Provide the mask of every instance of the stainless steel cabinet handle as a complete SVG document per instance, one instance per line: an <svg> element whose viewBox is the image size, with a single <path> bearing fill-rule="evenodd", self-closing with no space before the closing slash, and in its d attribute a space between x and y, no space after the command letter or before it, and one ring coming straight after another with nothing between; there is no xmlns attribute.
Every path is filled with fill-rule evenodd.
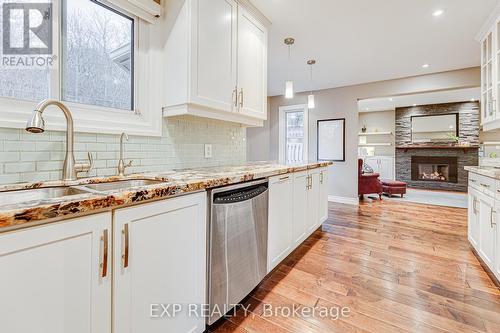
<svg viewBox="0 0 500 333"><path fill-rule="evenodd" d="M289 176L287 176L279 178L279 181L282 181L290 179L289 178Z"/></svg>
<svg viewBox="0 0 500 333"><path fill-rule="evenodd" d="M323 184L323 172L320 172L320 184Z"/></svg>
<svg viewBox="0 0 500 333"><path fill-rule="evenodd" d="M488 188L491 186L483 183L479 184L484 187Z"/></svg>
<svg viewBox="0 0 500 333"><path fill-rule="evenodd" d="M125 224L123 229L122 232L124 239L124 252L122 255L123 264L123 268L127 268L129 265L129 228L128 224Z"/></svg>
<svg viewBox="0 0 500 333"><path fill-rule="evenodd" d="M478 180L472 179L470 179L471 182L476 183L477 181Z"/></svg>
<svg viewBox="0 0 500 333"><path fill-rule="evenodd" d="M239 102L240 108L243 108L244 102L244 93L242 87L240 91Z"/></svg>
<svg viewBox="0 0 500 333"><path fill-rule="evenodd" d="M497 223L492 220L494 220L493 216L495 215L493 214L497 214L495 213L497 212L492 209L490 212L490 227L493 228L496 224Z"/></svg>
<svg viewBox="0 0 500 333"><path fill-rule="evenodd" d="M102 236L101 235L101 240L103 243L103 259L101 265L100 263L101 273L101 277L103 278L107 276L108 258L108 231L109 230L105 229Z"/></svg>
<svg viewBox="0 0 500 333"><path fill-rule="evenodd" d="M238 97L237 88L236 86L232 93L232 99L234 107L238 108Z"/></svg>

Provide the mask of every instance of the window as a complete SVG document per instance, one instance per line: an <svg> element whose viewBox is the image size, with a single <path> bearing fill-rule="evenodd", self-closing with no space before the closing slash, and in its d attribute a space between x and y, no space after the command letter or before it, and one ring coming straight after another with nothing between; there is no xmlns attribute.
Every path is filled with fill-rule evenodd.
<svg viewBox="0 0 500 333"><path fill-rule="evenodd" d="M38 101L48 98L58 98L68 102L119 109L134 110L133 86L134 78L133 54L134 48L134 20L111 8L90 0L62 0L61 28L56 30L62 32L54 36L61 36L61 61L52 69L48 67L0 67L0 96L5 97L31 101ZM19 16L14 10L9 19L19 24L11 23L11 29L23 26L23 12L19 10ZM60 71L60 75L50 75L53 70ZM54 87L59 87L57 92L53 91ZM60 76L62 82L56 82ZM0 15L1 21L4 15Z"/></svg>
<svg viewBox="0 0 500 333"><path fill-rule="evenodd" d="M134 20L114 10L89 0L66 0L63 5L62 36L63 63L62 70L62 99L66 101L129 110L133 110L133 40Z"/></svg>
<svg viewBox="0 0 500 333"><path fill-rule="evenodd" d="M279 151L280 161L287 163L299 163L308 160L308 112L307 105L296 105L294 106L285 106L279 108Z"/></svg>
<svg viewBox="0 0 500 333"><path fill-rule="evenodd" d="M128 1L72 0L51 1L41 0L34 3L30 0L4 0L3 3L29 3L33 6L49 8L38 12L38 21L49 22L50 31L45 31L42 39L50 40L51 46L50 52L33 52L35 56L54 59L52 66L24 68L4 66L4 58L11 57L1 49L0 76L0 127L24 128L28 118L38 102L48 98L63 101L72 111L76 131L98 133L119 134L125 130L128 134L157 136L162 134L163 59L160 52L151 52L162 48L164 27L155 17L160 14L160 5L145 10L133 5ZM10 18L10 35L12 39L12 25L21 27L14 43L21 45L23 52L32 47L23 46L23 27L29 26L23 23L23 15L13 16L11 7ZM49 130L65 130L64 116L59 112L51 112L47 126ZM4 16L0 11L0 25ZM33 23L30 10L29 23ZM23 54L11 58L22 58ZM31 36L27 41L32 42Z"/></svg>

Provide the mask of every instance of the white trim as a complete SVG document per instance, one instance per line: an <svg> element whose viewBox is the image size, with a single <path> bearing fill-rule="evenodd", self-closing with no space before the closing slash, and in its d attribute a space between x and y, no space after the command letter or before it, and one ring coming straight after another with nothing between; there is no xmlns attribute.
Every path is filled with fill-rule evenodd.
<svg viewBox="0 0 500 333"><path fill-rule="evenodd" d="M300 105L280 106L279 109L279 160L284 163L285 159L285 131L284 124L285 118L284 116L286 112L295 111L304 111L304 149L303 153L304 157L304 160L308 160L308 148L309 144L308 129L309 129L308 114L309 108L308 110L307 104L298 104Z"/></svg>
<svg viewBox="0 0 500 333"><path fill-rule="evenodd" d="M344 197L338 196L328 195L328 201L331 202L346 204L353 205L359 205L359 198Z"/></svg>
<svg viewBox="0 0 500 333"><path fill-rule="evenodd" d="M496 27L496 23L498 18L500 15L500 3L497 4L497 5L491 13L487 20L485 21L481 27L475 38L477 41L481 43L484 38L490 31L492 26Z"/></svg>
<svg viewBox="0 0 500 333"><path fill-rule="evenodd" d="M135 17L134 22L135 43L134 66L134 111L123 110L75 103L63 101L71 110L75 122L75 131L96 133L119 134L124 131L131 135L162 136L162 126L161 101L163 82L163 57L161 39L161 33L163 28L161 24L152 25ZM37 102L0 97L0 127L15 128L23 129ZM46 115L46 130L65 130L66 124L63 114L57 111L48 111ZM58 63L51 73L50 92L49 98L60 100L60 75L62 63ZM56 54L60 54L60 47L62 36L60 32L60 14L54 20L54 29L57 35L54 41L54 49ZM59 77L59 82L53 82L55 77ZM57 8L58 13L62 12Z"/></svg>

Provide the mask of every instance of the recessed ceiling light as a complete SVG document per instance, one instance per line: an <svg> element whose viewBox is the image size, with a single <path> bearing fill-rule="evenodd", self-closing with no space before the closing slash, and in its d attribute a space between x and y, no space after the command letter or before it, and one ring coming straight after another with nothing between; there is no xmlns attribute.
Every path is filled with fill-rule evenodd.
<svg viewBox="0 0 500 333"><path fill-rule="evenodd" d="M392 103L393 99L394 98L389 98L389 102L390 100Z"/></svg>
<svg viewBox="0 0 500 333"><path fill-rule="evenodd" d="M439 9L435 10L432 14L434 17L438 17L443 15L445 11L444 9Z"/></svg>
<svg viewBox="0 0 500 333"><path fill-rule="evenodd" d="M428 68L431 66L428 64L424 64L423 63L422 68Z"/></svg>

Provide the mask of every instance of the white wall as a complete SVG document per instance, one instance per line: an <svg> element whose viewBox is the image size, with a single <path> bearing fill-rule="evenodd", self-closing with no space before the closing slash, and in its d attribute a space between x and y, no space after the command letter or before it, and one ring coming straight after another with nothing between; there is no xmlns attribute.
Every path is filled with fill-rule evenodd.
<svg viewBox="0 0 500 333"><path fill-rule="evenodd" d="M346 118L346 162L337 162L330 168L329 187L329 195L353 199L357 198L357 163L358 117L358 100L369 98L403 95L450 89L455 89L476 87L480 85L480 71L477 67L460 70L419 76L330 89L315 92L316 102L316 108L309 113L309 160L316 160L316 123L318 119L339 118ZM294 99L287 100L282 96L269 97L269 104L268 123L264 129L248 129L247 134L249 149L248 160L278 159L278 106L301 104L307 104L307 93L297 93ZM267 142L269 146L269 151L252 145L256 142L261 146Z"/></svg>

